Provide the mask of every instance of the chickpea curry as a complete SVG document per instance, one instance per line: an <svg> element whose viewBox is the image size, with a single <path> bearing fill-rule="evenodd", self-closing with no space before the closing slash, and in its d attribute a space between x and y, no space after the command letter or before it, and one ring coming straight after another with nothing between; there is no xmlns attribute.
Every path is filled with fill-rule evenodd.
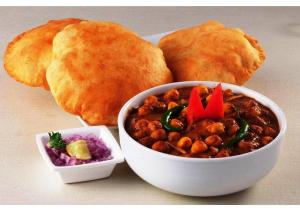
<svg viewBox="0 0 300 213"><path fill-rule="evenodd" d="M235 94L231 89L223 90L220 83L216 88L210 88L202 85L172 89L162 94L156 95L152 95L146 98L140 107L132 109L127 117L125 126L128 133L141 144L156 151L178 156L197 158L212 158L227 157L241 154L253 151L262 147L271 142L279 134L279 127L277 119L273 112L268 108L255 100L242 94Z"/></svg>

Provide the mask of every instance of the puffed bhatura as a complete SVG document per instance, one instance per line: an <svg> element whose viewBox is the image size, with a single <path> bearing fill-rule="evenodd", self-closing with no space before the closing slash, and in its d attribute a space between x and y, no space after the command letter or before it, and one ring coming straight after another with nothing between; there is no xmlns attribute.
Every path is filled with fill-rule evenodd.
<svg viewBox="0 0 300 213"><path fill-rule="evenodd" d="M241 30L236 28L227 28L222 24L216 21L209 21L201 25L190 28L180 30L165 36L159 41L159 46L163 51L168 66L172 72L175 81L200 80L207 80L231 83L241 85L251 78L251 77L264 61L265 59L265 52L258 42L252 37L248 35Z"/></svg>
<svg viewBox="0 0 300 213"><path fill-rule="evenodd" d="M6 50L4 57L4 66L9 75L18 81L30 86L38 87L42 87L48 90L48 85L46 79L46 70L51 61L52 55L52 41L55 35L60 31L67 25L80 22L80 19L69 18L68 19L56 20L52 20L45 24L25 32L17 36L14 40L10 42Z"/></svg>
<svg viewBox="0 0 300 213"><path fill-rule="evenodd" d="M107 22L83 21L78 24L73 24L66 27L60 32L56 36L53 41L53 59L47 70L47 80L51 91L58 105L68 112L79 115L91 125L101 124L112 125L117 125L117 116L120 109L125 102L134 95L147 89L158 85L172 82L172 75L166 65L162 52L159 48L140 38L136 34L118 24Z"/></svg>

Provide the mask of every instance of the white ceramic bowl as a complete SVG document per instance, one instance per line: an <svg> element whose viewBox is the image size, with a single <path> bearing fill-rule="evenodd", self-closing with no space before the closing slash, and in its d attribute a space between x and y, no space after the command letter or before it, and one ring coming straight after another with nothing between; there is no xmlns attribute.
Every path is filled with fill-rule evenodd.
<svg viewBox="0 0 300 213"><path fill-rule="evenodd" d="M222 83L223 89L231 89L235 92L244 94L255 99L272 110L278 118L280 129L279 135L269 144L255 151L240 155L224 158L200 159L202 158L188 158L175 156L158 152L148 148L140 144L128 135L124 127L124 122L130 109L139 106L145 98L152 94L160 94L172 88L191 86L202 84L211 87L215 87L218 82L196 81L180 82L163 85L145 91L137 95L128 101L122 108L119 114L118 121L119 132L121 147L126 160L135 173L150 184L167 191L179 194L193 196L215 196L228 194L243 190L254 185L258 181L268 174L274 166L278 158L281 144L286 130L286 119L284 113L273 101L259 93L246 88L234 85Z"/></svg>
<svg viewBox="0 0 300 213"><path fill-rule="evenodd" d="M58 130L54 132L60 132L62 135L62 137L68 136L73 134L86 135L92 133L98 137L102 139L106 146L111 149L112 159L104 161L79 165L69 166L55 166L52 162L46 150L45 146L49 139L48 133L42 133L36 135L36 142L43 159L44 159L49 167L56 172L64 183L70 183L79 182L98 179L105 178L111 175L112 172L117 163L120 163L124 161L124 157L118 144L106 126L95 126L91 127L86 127L70 129L62 130Z"/></svg>

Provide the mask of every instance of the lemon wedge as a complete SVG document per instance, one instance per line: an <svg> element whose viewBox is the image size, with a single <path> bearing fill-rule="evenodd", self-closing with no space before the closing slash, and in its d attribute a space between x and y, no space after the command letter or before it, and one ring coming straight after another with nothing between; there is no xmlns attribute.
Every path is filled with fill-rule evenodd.
<svg viewBox="0 0 300 213"><path fill-rule="evenodd" d="M88 148L87 143L85 140L78 140L76 141L71 143L66 146L66 150L69 155L72 156L76 157L76 159L83 160L87 160L91 159L91 155Z"/></svg>

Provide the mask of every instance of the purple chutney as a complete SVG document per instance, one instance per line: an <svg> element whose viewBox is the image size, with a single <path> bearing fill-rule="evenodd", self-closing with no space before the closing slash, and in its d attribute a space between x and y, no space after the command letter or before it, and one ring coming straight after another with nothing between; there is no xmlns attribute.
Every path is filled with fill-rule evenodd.
<svg viewBox="0 0 300 213"><path fill-rule="evenodd" d="M51 147L49 143L46 144L46 150L50 158L54 165L59 166L70 166L90 163L99 162L112 159L111 150L106 146L102 140L95 135L93 134L89 134L85 136L76 134L62 138L66 145L64 148L59 149ZM70 156L67 151L66 146L67 146L79 140L83 140L86 141L86 144L91 157L90 159L86 160L78 159L74 156Z"/></svg>

